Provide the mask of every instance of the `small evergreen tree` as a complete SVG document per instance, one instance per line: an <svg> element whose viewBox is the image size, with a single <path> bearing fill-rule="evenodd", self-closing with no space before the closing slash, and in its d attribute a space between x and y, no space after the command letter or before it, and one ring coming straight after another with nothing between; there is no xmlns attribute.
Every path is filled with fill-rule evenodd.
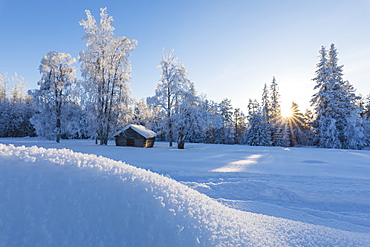
<svg viewBox="0 0 370 247"><path fill-rule="evenodd" d="M263 113L263 111L260 106L256 100L252 101L250 98L248 106L248 118L247 116L248 121L247 128L244 134L242 139L245 144L252 146L269 146L271 142L271 136L269 130L266 116Z"/></svg>
<svg viewBox="0 0 370 247"><path fill-rule="evenodd" d="M245 117L243 113L240 109L241 108L236 108L233 113L234 131L235 134L234 141L235 144L239 144L241 143L241 139L246 129L245 124Z"/></svg>
<svg viewBox="0 0 370 247"><path fill-rule="evenodd" d="M291 105L292 112L292 116L287 119L287 124L288 124L291 135L290 136L291 140L291 144L292 146L305 145L309 145L309 125L308 125L305 117L299 110L298 104L294 102L292 102L292 107Z"/></svg>
<svg viewBox="0 0 370 247"><path fill-rule="evenodd" d="M223 127L219 130L221 131L220 135L221 135L220 143L225 144L234 144L234 134L235 132L233 120L233 108L230 99L225 98L225 99L221 101L220 106L219 112L222 117Z"/></svg>
<svg viewBox="0 0 370 247"><path fill-rule="evenodd" d="M275 146L281 146L286 144L286 140L283 145L282 140L282 139L285 134L285 128L283 125L281 114L280 97L279 89L274 76L273 80L270 86L270 112L269 116L270 122L270 129L272 136L272 145Z"/></svg>

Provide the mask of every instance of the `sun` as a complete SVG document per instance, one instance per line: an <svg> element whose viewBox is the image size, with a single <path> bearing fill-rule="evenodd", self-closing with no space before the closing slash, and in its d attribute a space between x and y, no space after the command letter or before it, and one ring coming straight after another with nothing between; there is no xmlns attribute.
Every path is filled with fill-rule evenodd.
<svg viewBox="0 0 370 247"><path fill-rule="evenodd" d="M282 105L281 110L281 116L284 118L290 118L293 114L292 110L290 106L286 106Z"/></svg>

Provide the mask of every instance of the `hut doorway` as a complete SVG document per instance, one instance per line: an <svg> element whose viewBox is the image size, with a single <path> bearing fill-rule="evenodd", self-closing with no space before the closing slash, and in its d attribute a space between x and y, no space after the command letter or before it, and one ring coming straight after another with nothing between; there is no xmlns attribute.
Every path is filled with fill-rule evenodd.
<svg viewBox="0 0 370 247"><path fill-rule="evenodd" d="M127 146L135 146L135 140L133 139L127 139Z"/></svg>

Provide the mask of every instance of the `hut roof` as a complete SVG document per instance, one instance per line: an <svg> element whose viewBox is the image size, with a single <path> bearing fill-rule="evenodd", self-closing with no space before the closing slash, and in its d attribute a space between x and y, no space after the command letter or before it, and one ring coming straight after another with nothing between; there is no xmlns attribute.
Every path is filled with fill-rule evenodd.
<svg viewBox="0 0 370 247"><path fill-rule="evenodd" d="M152 138L156 136L156 133L152 131L141 125L130 124L130 125L125 126L123 129L115 133L114 136L118 136L119 135L123 132L130 128L131 128L137 132L145 138Z"/></svg>

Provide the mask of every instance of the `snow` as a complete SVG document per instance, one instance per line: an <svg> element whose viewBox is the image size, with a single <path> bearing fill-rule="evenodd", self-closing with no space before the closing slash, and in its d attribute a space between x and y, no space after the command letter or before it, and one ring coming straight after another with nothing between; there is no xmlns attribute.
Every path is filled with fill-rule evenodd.
<svg viewBox="0 0 370 247"><path fill-rule="evenodd" d="M0 147L0 246L225 246L370 246L370 151L337 150L304 148L253 147L238 145L187 144L187 149L183 150L168 147L168 143L157 143L153 149L114 146L111 142L108 146L95 145L93 140L64 140L59 144L34 138L2 138Z"/></svg>
<svg viewBox="0 0 370 247"><path fill-rule="evenodd" d="M123 129L115 133L114 136L118 136L119 135L126 130L130 128L134 130L144 137L145 138L152 138L156 136L156 133L148 129L141 125L130 124L130 125L125 126Z"/></svg>

